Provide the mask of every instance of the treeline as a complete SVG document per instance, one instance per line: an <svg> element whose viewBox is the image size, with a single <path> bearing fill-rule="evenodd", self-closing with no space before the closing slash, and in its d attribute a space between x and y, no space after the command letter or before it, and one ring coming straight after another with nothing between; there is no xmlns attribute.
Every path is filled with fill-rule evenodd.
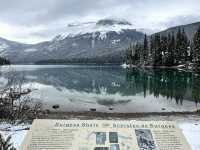
<svg viewBox="0 0 200 150"><path fill-rule="evenodd" d="M10 61L5 58L1 57L0 58L0 65L6 65L10 64Z"/></svg>
<svg viewBox="0 0 200 150"><path fill-rule="evenodd" d="M145 35L143 43L139 42L135 44L131 44L126 50L126 64L141 66L146 66L144 65L153 66L170 66L187 65L191 64L194 66L200 66L200 26L199 28L195 34L193 39L194 40L190 41L189 40L184 30L184 29L179 28L177 33L175 34L174 32L170 33L166 36L158 33L151 36L152 37L147 37L147 35Z"/></svg>
<svg viewBox="0 0 200 150"><path fill-rule="evenodd" d="M121 58L117 56L112 56L114 57L104 57L100 58L102 57L88 58L82 58L66 59L54 59L42 60L34 63L37 64L121 64L121 62L123 59L123 57L121 57Z"/></svg>

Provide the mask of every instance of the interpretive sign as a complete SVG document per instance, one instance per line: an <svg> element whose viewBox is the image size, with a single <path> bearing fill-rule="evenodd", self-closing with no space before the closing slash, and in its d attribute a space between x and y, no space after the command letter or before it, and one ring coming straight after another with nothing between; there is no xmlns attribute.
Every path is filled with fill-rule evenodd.
<svg viewBox="0 0 200 150"><path fill-rule="evenodd" d="M91 120L34 120L33 124L25 139L21 146L20 150L192 150L183 135L181 131L177 126L175 122L163 121L123 121Z"/></svg>

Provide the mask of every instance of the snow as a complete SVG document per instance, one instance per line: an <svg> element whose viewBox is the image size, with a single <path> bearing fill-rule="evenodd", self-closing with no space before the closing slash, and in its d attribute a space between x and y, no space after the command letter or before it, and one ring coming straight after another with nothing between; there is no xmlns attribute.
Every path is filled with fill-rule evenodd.
<svg viewBox="0 0 200 150"><path fill-rule="evenodd" d="M116 87L120 87L120 84L115 82L113 82L112 81L111 86Z"/></svg>
<svg viewBox="0 0 200 150"><path fill-rule="evenodd" d="M121 67L127 69L125 68L130 68L130 65L129 65L125 63L121 65Z"/></svg>
<svg viewBox="0 0 200 150"><path fill-rule="evenodd" d="M179 126L182 130L182 131L186 138L189 144L191 145L192 149L193 150L200 150L200 122L196 123L193 123L186 122L179 124Z"/></svg>
<svg viewBox="0 0 200 150"><path fill-rule="evenodd" d="M178 65L177 68L185 67L185 65L183 63L182 65Z"/></svg>
<svg viewBox="0 0 200 150"><path fill-rule="evenodd" d="M2 77L0 77L0 88L5 86L8 82L6 78Z"/></svg>
<svg viewBox="0 0 200 150"><path fill-rule="evenodd" d="M9 44L8 46L5 42L0 41L0 54L2 55L6 55L6 49L8 49L9 48Z"/></svg>
<svg viewBox="0 0 200 150"><path fill-rule="evenodd" d="M200 150L200 141L199 143L200 135L200 117L198 116L181 116L183 117L178 116L174 116L166 118L159 116L155 118L155 116L149 116L148 119L144 117L145 118L140 118L139 120L162 120L169 120L176 121L177 123L177 124L182 131L188 142L193 150ZM19 148L19 147L26 135L28 131L29 130L21 130L23 129L30 128L30 126L29 124L11 125L7 123L0 122L0 135L1 133L4 137L8 137L10 134L12 137L11 141L18 150ZM77 118L67 118L70 119L79 119ZM132 120L136 120L134 119L136 118L129 118ZM3 131L2 129L6 129L6 132L5 130ZM117 117L116 119L118 120ZM138 118L136 119L137 120L138 120ZM8 130L10 131L7 131Z"/></svg>
<svg viewBox="0 0 200 150"><path fill-rule="evenodd" d="M18 150L28 130L22 130L27 128L31 126L29 125L24 125L26 124L18 125L13 125L5 123L0 123L0 134L5 138L7 138L9 136L13 137L11 139L11 143L13 143L13 146Z"/></svg>
<svg viewBox="0 0 200 150"><path fill-rule="evenodd" d="M75 43L72 43L73 48L74 47L78 46L78 44L74 42Z"/></svg>
<svg viewBox="0 0 200 150"><path fill-rule="evenodd" d="M120 42L120 39L114 39L116 40L112 40L112 44L114 45Z"/></svg>
<svg viewBox="0 0 200 150"><path fill-rule="evenodd" d="M102 32L104 31L100 32L100 36L99 36L101 40L106 39L107 35L107 32Z"/></svg>
<svg viewBox="0 0 200 150"><path fill-rule="evenodd" d="M35 52L39 50L36 49L25 49L24 52Z"/></svg>
<svg viewBox="0 0 200 150"><path fill-rule="evenodd" d="M80 35L82 35L88 33L100 33L99 37L103 40L105 37L106 39L106 33L111 32L109 31L114 31L118 33L118 34L122 32L126 29L136 29L134 28L136 27L131 24L117 24L117 22L116 20L116 24L108 25L100 25L96 23L98 22L75 23L69 24L66 28L66 29L65 33L61 34L52 40L57 41L59 41L64 39L68 37L74 37Z"/></svg>
<svg viewBox="0 0 200 150"><path fill-rule="evenodd" d="M0 51L2 51L8 48L9 47L6 43L2 42L0 42Z"/></svg>

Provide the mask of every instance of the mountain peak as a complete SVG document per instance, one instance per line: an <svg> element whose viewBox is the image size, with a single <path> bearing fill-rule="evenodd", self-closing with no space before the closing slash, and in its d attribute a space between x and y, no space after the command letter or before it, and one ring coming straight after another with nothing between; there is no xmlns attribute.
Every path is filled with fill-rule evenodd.
<svg viewBox="0 0 200 150"><path fill-rule="evenodd" d="M97 32L101 34L102 35L104 35L109 32L115 32L119 33L125 31L123 30L134 29L136 28L129 22L123 19L109 18L105 18L107 19L102 19L95 22L76 22L68 24L68 25L65 32L57 36L53 39L54 41L61 40L62 40L68 37L73 37L85 34L97 33Z"/></svg>

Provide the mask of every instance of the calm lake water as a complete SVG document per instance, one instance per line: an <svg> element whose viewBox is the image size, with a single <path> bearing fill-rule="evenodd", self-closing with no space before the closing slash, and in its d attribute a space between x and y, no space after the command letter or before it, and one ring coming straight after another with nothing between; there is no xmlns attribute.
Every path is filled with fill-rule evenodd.
<svg viewBox="0 0 200 150"><path fill-rule="evenodd" d="M13 75L20 80L23 78L23 87L26 88L36 89L31 93L31 97L43 103L45 108L52 109L52 106L57 104L60 105L59 111L88 111L92 108L94 108L98 111L103 112L151 112L186 111L192 111L200 108L199 101L200 103L200 74L175 70L163 69L151 70L153 69L143 70L134 69L130 71L117 66L99 66L67 65L12 65L10 66L6 66L0 67L0 89L7 84L9 76Z"/></svg>

